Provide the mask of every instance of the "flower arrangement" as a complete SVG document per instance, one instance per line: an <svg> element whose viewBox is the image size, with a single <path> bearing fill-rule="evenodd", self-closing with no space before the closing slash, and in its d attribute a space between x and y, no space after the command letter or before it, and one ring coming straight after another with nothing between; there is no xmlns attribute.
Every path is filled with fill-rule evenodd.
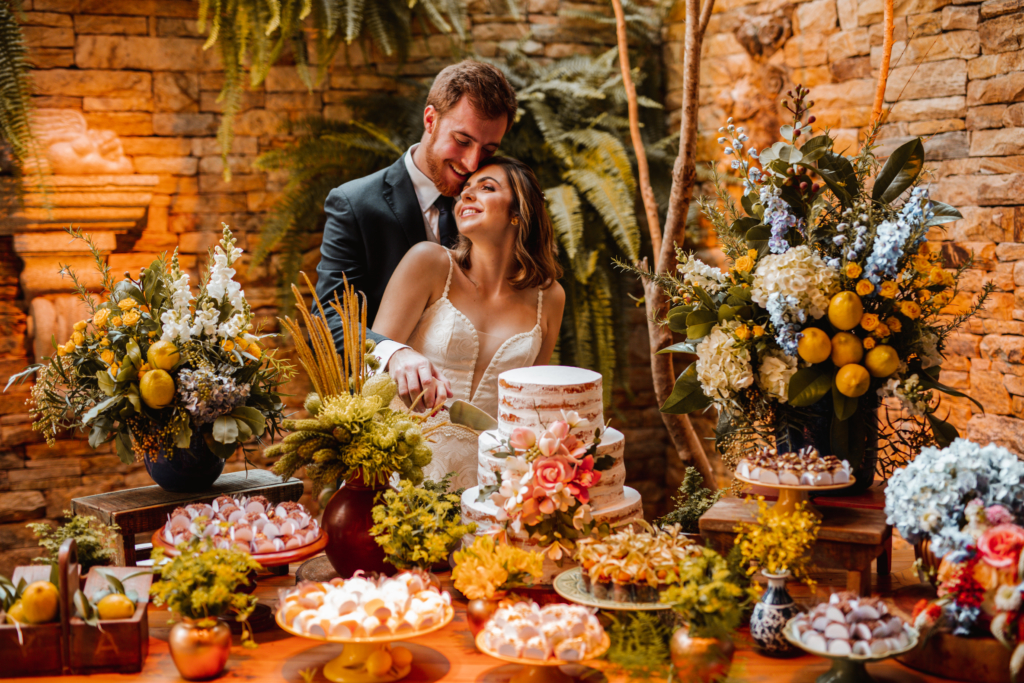
<svg viewBox="0 0 1024 683"><path fill-rule="evenodd" d="M490 535L484 535L476 538L472 544L454 553L455 566L452 575L455 588L470 600L491 600L498 594L520 586L528 586L542 576L543 555L507 544L499 543Z"/></svg>
<svg viewBox="0 0 1024 683"><path fill-rule="evenodd" d="M810 552L815 543L820 526L820 519L808 509L805 502L798 503L794 511L785 511L776 505L769 507L763 496L757 498L758 510L757 520L753 523L741 523L736 529L737 533L736 544L739 548L742 559L748 566L748 575L760 571L769 574L784 574L788 572L812 588L816 584L809 576Z"/></svg>
<svg viewBox="0 0 1024 683"><path fill-rule="evenodd" d="M595 527L589 503L589 489L600 483L602 470L613 465L613 459L605 457L596 458L601 432L599 428L590 444L583 442L572 433L572 429L584 429L590 424L573 411L562 411L564 419L551 422L539 435L529 428L516 428L509 439L491 453L508 459L499 484L481 487L479 500L491 500L498 508L497 519L517 533L524 531L541 545L546 546L548 555L555 561L573 550L575 540L589 535Z"/></svg>
<svg viewBox="0 0 1024 683"><path fill-rule="evenodd" d="M708 547L701 550L680 562L678 568L678 581L661 593L660 602L670 604L680 619L688 624L690 637L698 637L728 639L740 625L746 609L757 597L756 588L730 568L726 559Z"/></svg>
<svg viewBox="0 0 1024 683"><path fill-rule="evenodd" d="M283 421L282 428L293 431L279 443L265 450L266 457L278 458L272 470L287 480L303 466L313 485L315 495L342 482L359 478L367 486L385 486L395 472L417 486L423 479L422 468L431 462L432 453L425 439L427 433L420 426L424 418L408 411L393 410L389 406L397 394L397 386L387 373L373 373L379 362L371 355L375 344L365 338L366 308L346 280L342 297L331 303L341 318L344 328L342 354L337 352L333 336L325 321L322 307L314 292L314 303L319 315L312 315L297 287L293 286L300 320L285 319L281 321L294 340L297 354L314 387L304 403L312 418ZM303 273L311 293L316 290ZM307 344L303 323L310 337Z"/></svg>
<svg viewBox="0 0 1024 683"><path fill-rule="evenodd" d="M211 628L217 618L232 615L243 627L243 644L247 647L257 647L247 622L258 601L255 595L248 595L238 590L250 582L250 573L260 571L261 566L249 553L235 549L218 549L206 538L197 535L187 543L178 545L179 555L162 564L165 552L159 546L153 550L152 556L159 581L153 584L150 592L155 606L165 605L180 617L196 621L199 628Z"/></svg>
<svg viewBox="0 0 1024 683"><path fill-rule="evenodd" d="M11 378L9 384L39 373L29 399L35 427L52 447L58 433L71 429L89 430L89 444L94 448L113 440L120 460L130 464L138 456L154 460L161 452L170 456L175 448L191 448L202 441L217 457L228 458L248 439L276 435L284 407L277 392L292 370L263 349L263 336L254 331L253 314L234 275L241 252L226 224L219 244L211 253L212 265L195 296L189 288L189 276L181 270L176 252L168 264L163 256L141 271L137 279L128 274L116 282L92 238L72 229L69 235L88 244L102 278L103 297L98 303L68 266L61 273L71 277L91 316L75 324L71 338L56 348L55 355Z"/></svg>
<svg viewBox="0 0 1024 683"><path fill-rule="evenodd" d="M46 556L36 558L32 561L57 566L60 546L68 537L76 540L78 562L82 565L83 572L87 573L89 568L93 566L111 564L115 558L114 543L120 530L117 524L106 525L94 517L86 515L76 515L68 510L64 510L65 524L56 527L40 522L26 524L27 528L33 532L39 544L46 552Z"/></svg>
<svg viewBox="0 0 1024 683"><path fill-rule="evenodd" d="M967 504L974 500L985 506L1000 505L1016 518L1024 516L1024 461L1006 449L992 444L983 447L963 439L956 439L946 448L925 447L916 459L891 477L887 486L885 508L888 523L893 525L908 542L915 543L930 538L932 551L938 556L962 549L972 542L967 515Z"/></svg>
<svg viewBox="0 0 1024 683"><path fill-rule="evenodd" d="M402 571L418 567L428 570L434 565L447 559L450 550L465 536L476 531L476 523L461 524L460 494L447 493L451 473L438 483L426 481L419 488L407 480L400 480L397 487L384 491L383 502L373 507L372 514L374 525L369 532L386 553L385 560Z"/></svg>
<svg viewBox="0 0 1024 683"><path fill-rule="evenodd" d="M744 186L739 206L720 184L717 192L724 206L704 197L700 203L731 263L725 271L713 268L678 248L676 273L659 275L619 263L624 268L659 284L673 303L664 323L687 339L668 350L696 354L697 358L681 374L661 410L682 415L715 405L723 416L718 446L733 457L752 443L770 443L781 417L794 424L814 420L810 407L832 414L832 453L858 467L865 447L843 436L855 430L848 422L862 404L873 410L876 398L893 398L905 415L887 424L895 452L910 457L928 443L949 444L957 430L937 415L937 393L964 396L937 381L943 349L950 334L982 307L992 288L986 285L974 302L959 289L959 277L969 262L956 270L944 269L940 254L929 249L925 236L935 227L962 217L954 208L931 199L919 184L925 153L919 138L896 149L881 168L867 143L854 158L837 153L828 133L813 134L806 89L799 86L786 106L793 115L792 124L781 127L782 140L759 152L750 146L747 134L729 120L718 138Z"/></svg>

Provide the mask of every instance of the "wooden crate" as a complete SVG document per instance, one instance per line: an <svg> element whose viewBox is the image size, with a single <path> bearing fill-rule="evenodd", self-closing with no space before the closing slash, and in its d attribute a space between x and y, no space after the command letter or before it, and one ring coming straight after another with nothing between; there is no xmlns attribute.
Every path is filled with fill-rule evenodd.
<svg viewBox="0 0 1024 683"><path fill-rule="evenodd" d="M0 625L0 678L61 675L63 660L62 643L62 625L59 621L50 624L13 626L6 624ZM51 566L37 565L16 567L11 580L16 584L23 578L27 584L42 580L50 580Z"/></svg>
<svg viewBox="0 0 1024 683"><path fill-rule="evenodd" d="M147 656L149 641L147 611L149 591L153 578L151 574L139 575L124 581L125 577L140 573L140 569L129 567L98 567L92 569L86 579L83 592L90 599L99 591L107 587L108 582L100 573L108 573L123 581L127 589L136 591L139 597L134 615L130 619L100 621L102 629L92 627L74 615L73 604L69 617L69 671L73 674L122 673L136 673L140 671Z"/></svg>

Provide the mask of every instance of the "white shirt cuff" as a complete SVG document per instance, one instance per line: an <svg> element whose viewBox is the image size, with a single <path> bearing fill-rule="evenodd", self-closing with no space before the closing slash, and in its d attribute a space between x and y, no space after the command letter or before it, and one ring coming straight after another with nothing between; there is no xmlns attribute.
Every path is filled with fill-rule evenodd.
<svg viewBox="0 0 1024 683"><path fill-rule="evenodd" d="M401 344L392 340L385 339L376 344L373 354L380 362L380 367L386 371L389 361L393 354L399 350L410 347L405 344Z"/></svg>

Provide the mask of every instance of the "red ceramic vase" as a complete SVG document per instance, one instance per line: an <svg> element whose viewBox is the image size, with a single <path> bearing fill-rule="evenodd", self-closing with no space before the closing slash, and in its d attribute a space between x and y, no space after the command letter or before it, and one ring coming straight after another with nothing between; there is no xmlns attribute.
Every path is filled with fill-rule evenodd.
<svg viewBox="0 0 1024 683"><path fill-rule="evenodd" d="M342 578L349 578L358 570L391 574L395 573L395 568L385 562L385 553L368 531L373 526L372 511L376 496L387 488L365 486L360 476L339 487L325 508L321 525L329 538L324 552L335 569Z"/></svg>

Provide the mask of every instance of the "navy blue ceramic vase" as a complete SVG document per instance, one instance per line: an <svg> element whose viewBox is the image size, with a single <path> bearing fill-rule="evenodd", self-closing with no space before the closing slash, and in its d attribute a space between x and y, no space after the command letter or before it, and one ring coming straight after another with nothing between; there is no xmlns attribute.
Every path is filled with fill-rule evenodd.
<svg viewBox="0 0 1024 683"><path fill-rule="evenodd" d="M763 653L769 656L785 656L793 654L795 650L783 634L786 623L798 613L797 606L785 586L790 573L774 574L762 572L768 580L768 586L759 600L754 606L750 621L750 631L751 635Z"/></svg>
<svg viewBox="0 0 1024 683"><path fill-rule="evenodd" d="M198 429L193 432L193 436L189 448L174 448L169 457L163 448L154 460L148 454L142 456L147 470L153 481L163 489L170 492L193 493L203 492L209 489L224 470L225 461L210 450Z"/></svg>

